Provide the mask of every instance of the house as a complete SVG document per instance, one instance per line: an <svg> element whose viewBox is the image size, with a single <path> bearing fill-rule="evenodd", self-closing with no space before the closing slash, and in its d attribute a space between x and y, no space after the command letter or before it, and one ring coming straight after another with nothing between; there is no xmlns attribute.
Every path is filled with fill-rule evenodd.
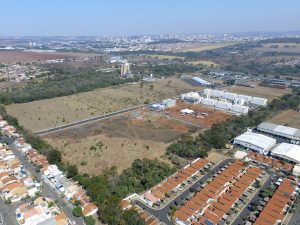
<svg viewBox="0 0 300 225"><path fill-rule="evenodd" d="M23 198L25 198L28 194L28 192L24 184L23 184L19 181L13 181L15 182L10 182L9 184L4 186L1 188L0 189L2 197L5 200L10 200L11 202L15 202L19 201Z"/></svg>
<svg viewBox="0 0 300 225"><path fill-rule="evenodd" d="M97 213L98 209L98 207L92 203L90 203L86 204L83 208L82 206L82 213L84 217L91 216Z"/></svg>

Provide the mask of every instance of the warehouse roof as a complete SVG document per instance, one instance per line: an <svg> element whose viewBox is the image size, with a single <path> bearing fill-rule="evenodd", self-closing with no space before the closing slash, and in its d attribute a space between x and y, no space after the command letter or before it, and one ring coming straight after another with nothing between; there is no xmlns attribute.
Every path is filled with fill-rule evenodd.
<svg viewBox="0 0 300 225"><path fill-rule="evenodd" d="M267 122L262 122L264 123L259 124L257 128L260 130L269 130L270 132L274 132L296 137L299 137L300 139L300 130L295 128L279 125Z"/></svg>
<svg viewBox="0 0 300 225"><path fill-rule="evenodd" d="M261 134L249 132L246 132L235 138L235 140L243 142L252 144L253 145L257 146L263 149L268 149L273 146L276 142L276 140L267 136Z"/></svg>
<svg viewBox="0 0 300 225"><path fill-rule="evenodd" d="M278 145L273 149L271 154L288 160L298 163L300 163L300 146L292 144L284 143L282 143Z"/></svg>

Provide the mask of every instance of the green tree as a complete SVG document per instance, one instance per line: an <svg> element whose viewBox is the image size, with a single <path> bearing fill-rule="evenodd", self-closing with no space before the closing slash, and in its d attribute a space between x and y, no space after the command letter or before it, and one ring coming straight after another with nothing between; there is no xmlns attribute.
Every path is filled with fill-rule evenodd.
<svg viewBox="0 0 300 225"><path fill-rule="evenodd" d="M82 215L82 211L81 207L75 207L72 212L72 214L76 217L81 217Z"/></svg>
<svg viewBox="0 0 300 225"><path fill-rule="evenodd" d="M88 217L84 217L84 221L86 225L95 225L95 219L91 216L86 216Z"/></svg>

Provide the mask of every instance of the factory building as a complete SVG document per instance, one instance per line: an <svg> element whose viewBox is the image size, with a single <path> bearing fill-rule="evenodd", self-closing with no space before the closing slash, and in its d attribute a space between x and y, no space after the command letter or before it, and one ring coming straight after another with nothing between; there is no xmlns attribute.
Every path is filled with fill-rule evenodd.
<svg viewBox="0 0 300 225"><path fill-rule="evenodd" d="M259 152L260 154L264 154L266 155L269 153L270 149L274 147L276 144L276 140L267 136L260 134L247 131L247 132L244 133L235 138L234 139L234 144L242 146L248 149L250 149Z"/></svg>
<svg viewBox="0 0 300 225"><path fill-rule="evenodd" d="M237 98L239 99L243 99L245 103L246 102L247 103L251 101L252 97L253 96L242 95L238 95Z"/></svg>
<svg viewBox="0 0 300 225"><path fill-rule="evenodd" d="M230 110L232 106L232 104L228 102L222 101L218 101L215 103L215 107L218 108L228 110Z"/></svg>
<svg viewBox="0 0 300 225"><path fill-rule="evenodd" d="M208 98L204 98L201 100L201 104L209 106L213 106L211 107L215 106L215 105L217 101L213 99Z"/></svg>
<svg viewBox="0 0 300 225"><path fill-rule="evenodd" d="M267 122L263 122L257 126L257 130L261 131L262 132L270 134L283 138L287 138L287 139L300 141L300 130L295 128L279 125Z"/></svg>
<svg viewBox="0 0 300 225"><path fill-rule="evenodd" d="M235 93L228 92L224 92L223 98L234 101L235 98L237 98L237 94Z"/></svg>
<svg viewBox="0 0 300 225"><path fill-rule="evenodd" d="M188 103L193 104L198 104L200 103L202 99L197 92L188 92L190 93L183 94L180 96L181 100L182 100Z"/></svg>
<svg viewBox="0 0 300 225"><path fill-rule="evenodd" d="M249 109L249 107L247 106L239 105L235 104L231 106L231 111L238 113L244 113L244 114L248 113Z"/></svg>
<svg viewBox="0 0 300 225"><path fill-rule="evenodd" d="M282 143L278 145L271 151L271 155L281 159L287 160L298 164L299 162L300 164L300 146L298 145L291 144L287 143Z"/></svg>
<svg viewBox="0 0 300 225"><path fill-rule="evenodd" d="M266 98L252 97L250 102L255 105L262 106L266 106L267 104L267 99Z"/></svg>

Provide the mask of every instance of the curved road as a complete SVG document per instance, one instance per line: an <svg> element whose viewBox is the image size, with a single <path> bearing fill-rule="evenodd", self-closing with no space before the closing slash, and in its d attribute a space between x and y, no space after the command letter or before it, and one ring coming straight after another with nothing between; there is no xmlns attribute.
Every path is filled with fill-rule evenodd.
<svg viewBox="0 0 300 225"><path fill-rule="evenodd" d="M171 208L170 207L175 204L175 201L179 201L186 198L191 192L189 189L192 188L196 188L194 187L201 186L199 182L203 183L210 178L220 169L226 164L233 161L233 159L226 159L220 163L212 169L189 188L182 192L182 193L161 209L155 209L151 207L150 207L143 202L139 201L136 202L137 205L150 214L154 216L167 225L173 225L173 223L169 220L168 216L168 212L169 212Z"/></svg>

